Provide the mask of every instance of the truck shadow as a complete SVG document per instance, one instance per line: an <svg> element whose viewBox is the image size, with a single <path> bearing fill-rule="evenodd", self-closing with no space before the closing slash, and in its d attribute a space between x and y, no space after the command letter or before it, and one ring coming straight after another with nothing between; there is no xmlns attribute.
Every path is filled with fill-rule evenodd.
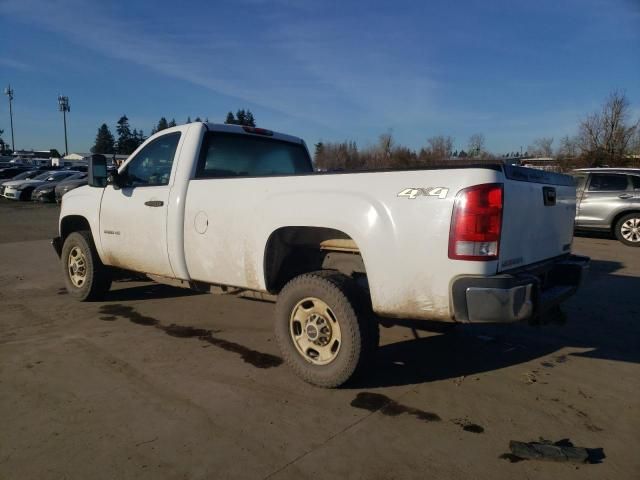
<svg viewBox="0 0 640 480"><path fill-rule="evenodd" d="M167 298L173 298L196 295L200 295L202 293L191 290L157 283L144 283L146 284L110 290L103 301L110 302L117 302L137 300L147 300ZM133 281L140 281L139 278ZM120 279L118 283L123 282Z"/></svg>
<svg viewBox="0 0 640 480"><path fill-rule="evenodd" d="M489 324L461 325L440 329L441 334L419 338L419 330L430 330L430 325L417 321L403 321L398 324L413 329L415 339L384 345L379 348L373 366L349 387L357 389L415 384L462 377L495 370L548 357L540 362L540 368L553 368L556 363L563 363L575 356L635 363L640 363L640 300L637 295L640 290L640 278L615 274L622 266L619 262L592 261L589 277L578 292L563 308L566 315L566 323L499 325ZM586 350L563 355L559 352L566 347Z"/></svg>

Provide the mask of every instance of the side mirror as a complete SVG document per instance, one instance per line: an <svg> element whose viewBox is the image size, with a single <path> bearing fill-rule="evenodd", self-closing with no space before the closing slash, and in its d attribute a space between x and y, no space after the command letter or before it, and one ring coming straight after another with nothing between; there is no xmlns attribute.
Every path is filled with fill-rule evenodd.
<svg viewBox="0 0 640 480"><path fill-rule="evenodd" d="M105 155L94 154L89 158L88 175L88 185L93 187L104 188L107 184L107 161Z"/></svg>
<svg viewBox="0 0 640 480"><path fill-rule="evenodd" d="M122 174L119 173L118 170L113 170L108 176L107 183L112 186L116 190L126 187L128 183L128 178L126 172Z"/></svg>

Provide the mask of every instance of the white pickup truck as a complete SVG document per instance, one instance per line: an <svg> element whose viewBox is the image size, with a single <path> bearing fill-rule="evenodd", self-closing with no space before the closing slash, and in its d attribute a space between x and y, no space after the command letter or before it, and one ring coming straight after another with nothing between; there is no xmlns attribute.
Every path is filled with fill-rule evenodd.
<svg viewBox="0 0 640 480"><path fill-rule="evenodd" d="M461 322L512 322L532 319L575 292L588 265L588 258L571 255L576 196L572 177L517 167L498 165L432 168L400 171L315 173L305 144L301 139L258 128L200 123L193 123L164 130L150 137L108 178L104 156L91 158L89 184L63 196L58 237L52 241L61 261L67 291L78 300L98 300L109 290L113 272L120 269L139 272L201 290L276 296L275 335L285 360L307 382L328 387L340 386L361 369L378 345L378 316Z"/></svg>

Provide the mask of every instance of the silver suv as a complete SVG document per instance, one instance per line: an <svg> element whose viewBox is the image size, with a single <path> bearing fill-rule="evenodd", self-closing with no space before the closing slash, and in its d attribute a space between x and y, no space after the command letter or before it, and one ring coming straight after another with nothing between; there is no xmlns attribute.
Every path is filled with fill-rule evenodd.
<svg viewBox="0 0 640 480"><path fill-rule="evenodd" d="M576 230L608 231L612 232L620 242L630 246L640 247L640 169L624 168L593 168L575 170L570 174L576 179L577 199L577 208L575 226Z"/></svg>

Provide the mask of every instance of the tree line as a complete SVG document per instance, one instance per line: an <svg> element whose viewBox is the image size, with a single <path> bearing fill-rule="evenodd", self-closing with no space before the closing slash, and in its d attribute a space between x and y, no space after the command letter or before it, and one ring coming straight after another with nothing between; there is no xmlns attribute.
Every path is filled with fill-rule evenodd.
<svg viewBox="0 0 640 480"><path fill-rule="evenodd" d="M562 137L554 150L554 137L541 137L534 140L524 153L515 151L498 154L487 151L485 137L480 133L473 134L468 140L466 149L454 150L455 141L451 136L439 135L427 138L425 145L417 151L397 144L390 132L380 135L376 144L360 149L354 141L332 142L319 142L315 144L314 163L319 170L363 170L385 168L395 169L427 167L436 164L466 160L476 162L517 160L542 157L552 159L560 170L565 171L575 168L601 166L640 166L640 119L631 119L630 101L623 92L614 91L606 99L599 111L590 114L580 121L575 135Z"/></svg>
<svg viewBox="0 0 640 480"><path fill-rule="evenodd" d="M469 139L466 149L454 150L454 139L450 136L439 135L428 138L425 146L416 151L404 146L397 144L391 132L379 135L378 140L374 145L359 149L355 141L333 142L319 142L315 144L314 163L317 169L325 171L340 170L399 169L426 167L446 161L466 160L471 161L486 161L495 160L495 156L488 152L485 147L485 136L480 133L473 134Z"/></svg>
<svg viewBox="0 0 640 480"><path fill-rule="evenodd" d="M108 125L104 122L98 129L94 143L91 149L91 153L131 155L147 138L142 129L132 128L126 115L122 115L116 124L116 132L117 138L113 135ZM249 109L238 109L235 115L229 111L224 122L227 124L234 124L256 127L254 114ZM168 128L178 126L175 117L168 121L166 117L162 116L159 121L151 127L151 135ZM209 122L208 116L203 120L198 116L192 122ZM192 123L191 117L187 117L185 124ZM0 129L0 138L3 132Z"/></svg>

